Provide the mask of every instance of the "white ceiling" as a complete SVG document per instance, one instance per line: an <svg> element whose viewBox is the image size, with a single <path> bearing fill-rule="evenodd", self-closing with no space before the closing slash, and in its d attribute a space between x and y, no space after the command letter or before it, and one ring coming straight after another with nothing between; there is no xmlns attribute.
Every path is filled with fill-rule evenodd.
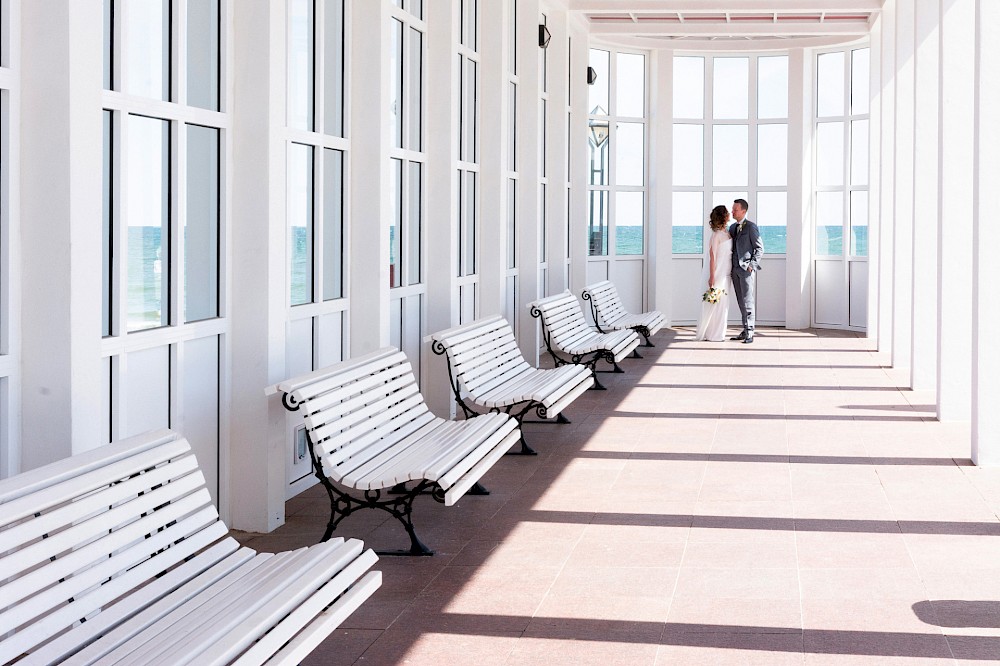
<svg viewBox="0 0 1000 666"><path fill-rule="evenodd" d="M716 50L753 49L781 49L796 45L822 45L854 41L867 35L874 20L880 11L883 0L568 0L569 9L589 22L590 33L598 40L650 48L664 47L690 49L703 48Z"/></svg>

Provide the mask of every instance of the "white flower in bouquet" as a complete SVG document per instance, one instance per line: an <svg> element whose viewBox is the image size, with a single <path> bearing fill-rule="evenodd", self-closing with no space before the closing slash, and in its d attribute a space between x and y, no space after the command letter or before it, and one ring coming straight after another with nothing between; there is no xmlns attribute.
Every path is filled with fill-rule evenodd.
<svg viewBox="0 0 1000 666"><path fill-rule="evenodd" d="M726 294L725 290L719 287L710 287L703 295L703 301L712 304L717 304L722 296Z"/></svg>

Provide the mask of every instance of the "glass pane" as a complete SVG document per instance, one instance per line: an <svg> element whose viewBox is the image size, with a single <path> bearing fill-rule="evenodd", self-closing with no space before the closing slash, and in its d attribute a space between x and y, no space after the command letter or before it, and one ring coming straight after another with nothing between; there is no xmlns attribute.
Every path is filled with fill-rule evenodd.
<svg viewBox="0 0 1000 666"><path fill-rule="evenodd" d="M194 321L216 317L219 313L219 269L220 187L219 174L220 130L193 125L187 125L187 206L183 237L184 267L184 321Z"/></svg>
<svg viewBox="0 0 1000 666"><path fill-rule="evenodd" d="M745 57L715 57L714 62L713 101L713 116L717 119L748 119L749 93L749 59Z"/></svg>
<svg viewBox="0 0 1000 666"><path fill-rule="evenodd" d="M604 119L594 119L590 122L588 142L590 161L590 184L609 185L609 155L610 139L608 121Z"/></svg>
<svg viewBox="0 0 1000 666"><path fill-rule="evenodd" d="M702 186L704 181L704 127L700 125L675 124L673 128L673 181L676 186Z"/></svg>
<svg viewBox="0 0 1000 666"><path fill-rule="evenodd" d="M615 203L615 255L640 255L644 253L644 192L617 192Z"/></svg>
<svg viewBox="0 0 1000 666"><path fill-rule="evenodd" d="M844 122L839 122L817 123L816 149L817 163L816 173L818 186L842 186L844 182Z"/></svg>
<svg viewBox="0 0 1000 666"><path fill-rule="evenodd" d="M506 237L507 251L507 268L511 269L516 268L517 264L516 259L516 223L517 217L516 210L517 200L516 193L517 181L509 178L507 190L507 233Z"/></svg>
<svg viewBox="0 0 1000 666"><path fill-rule="evenodd" d="M543 93L547 92L548 56L548 49L541 49L539 61L539 74L541 82L541 89ZM542 14L539 20L539 25L547 26L547 19L546 15Z"/></svg>
<svg viewBox="0 0 1000 666"><path fill-rule="evenodd" d="M851 115L861 115L869 113L870 86L870 48L852 50L851 109Z"/></svg>
<svg viewBox="0 0 1000 666"><path fill-rule="evenodd" d="M343 151L331 149L324 149L323 206L323 300L330 300L343 297L343 247L344 225L343 190L344 186L343 171Z"/></svg>
<svg viewBox="0 0 1000 666"><path fill-rule="evenodd" d="M313 0L288 0L288 75L287 121L290 128L312 131L314 127L314 55L315 51L314 32Z"/></svg>
<svg viewBox="0 0 1000 666"><path fill-rule="evenodd" d="M869 178L869 120L864 120L851 122L851 185L867 185Z"/></svg>
<svg viewBox="0 0 1000 666"><path fill-rule="evenodd" d="M517 25L517 0L509 0L508 5L509 16L508 17L508 40L507 44L508 68L510 74L517 74L517 51L516 47L517 33L516 27Z"/></svg>
<svg viewBox="0 0 1000 666"><path fill-rule="evenodd" d="M463 235L463 248L464 256L463 263L466 275L476 274L477 270L476 262L477 254L476 250L477 244L477 172L466 172L465 224L465 231Z"/></svg>
<svg viewBox="0 0 1000 666"><path fill-rule="evenodd" d="M708 215L703 204L704 196L702 192L674 192L672 206L672 253L677 254L701 254L703 250L703 230L707 223Z"/></svg>
<svg viewBox="0 0 1000 666"><path fill-rule="evenodd" d="M392 159L393 180L392 199L389 234L390 255L389 259L390 267L390 287L397 287L402 284L401 261L402 200L402 160Z"/></svg>
<svg viewBox="0 0 1000 666"><path fill-rule="evenodd" d="M465 92L465 114L463 120L465 148L464 157L467 161L478 162L477 130L478 120L478 67L476 61L466 60L464 92Z"/></svg>
<svg viewBox="0 0 1000 666"><path fill-rule="evenodd" d="M423 20L424 6L423 0L406 0L406 4L405 8L412 14L418 18Z"/></svg>
<svg viewBox="0 0 1000 666"><path fill-rule="evenodd" d="M547 255L547 186L543 183L540 187L539 216L540 220L539 231L539 254L538 259L539 263L545 263Z"/></svg>
<svg viewBox="0 0 1000 666"><path fill-rule="evenodd" d="M787 182L788 171L787 158L787 124L766 124L758 126L757 159L757 185L762 186L785 186Z"/></svg>
<svg viewBox="0 0 1000 666"><path fill-rule="evenodd" d="M673 63L673 118L700 119L704 118L705 59L701 57L675 57Z"/></svg>
<svg viewBox="0 0 1000 666"><path fill-rule="evenodd" d="M844 196L842 192L818 192L817 199L816 254L822 256L839 256L843 254Z"/></svg>
<svg viewBox="0 0 1000 666"><path fill-rule="evenodd" d="M851 218L850 222L851 230L851 244L850 253L854 256L868 256L868 231L869 199L867 191L855 191L850 193L851 203Z"/></svg>
<svg viewBox="0 0 1000 666"><path fill-rule="evenodd" d="M589 194L589 221L588 226L589 252L590 256L603 256L608 254L609 192L604 190L592 190Z"/></svg>
<svg viewBox="0 0 1000 666"><path fill-rule="evenodd" d="M616 82L617 98L617 109L616 114L620 117L645 117L645 59L643 55L620 53L617 57L617 78Z"/></svg>
<svg viewBox="0 0 1000 666"><path fill-rule="evenodd" d="M288 184L287 205L290 236L289 240L290 254L290 304L297 305L312 302L313 298L312 284L313 280L312 249L312 242L314 211L313 204L313 147L292 142L288 147Z"/></svg>
<svg viewBox="0 0 1000 666"><path fill-rule="evenodd" d="M406 276L408 285L421 283L422 268L421 263L422 228L422 164L418 162L410 162L408 166L409 173L408 186L408 200L406 240L407 248Z"/></svg>
<svg viewBox="0 0 1000 666"><path fill-rule="evenodd" d="M422 151L422 146L423 61L423 34L418 30L411 28L408 42L407 63L409 88L406 101L408 128L406 146L408 150Z"/></svg>
<svg viewBox="0 0 1000 666"><path fill-rule="evenodd" d="M103 62L103 86L105 90L113 90L113 59L115 43L114 42L114 0L103 0L103 19L104 39Z"/></svg>
<svg viewBox="0 0 1000 666"><path fill-rule="evenodd" d="M841 116L845 115L845 101L844 76L845 56L843 52L820 54L817 60L817 117Z"/></svg>
<svg viewBox="0 0 1000 666"><path fill-rule="evenodd" d="M588 108L590 113L596 115L607 115L610 110L609 99L610 67L610 52L591 48L589 65L598 73L595 83L589 86L589 97Z"/></svg>
<svg viewBox="0 0 1000 666"><path fill-rule="evenodd" d="M542 179L547 176L547 100L542 97L540 107L540 132L541 136L540 147L540 166Z"/></svg>
<svg viewBox="0 0 1000 666"><path fill-rule="evenodd" d="M640 123L617 123L616 184L622 186L640 186L644 184L644 125Z"/></svg>
<svg viewBox="0 0 1000 666"><path fill-rule="evenodd" d="M345 32L344 21L344 0L325 0L324 13L324 79L323 84L324 106L324 130L327 135L344 137L344 36Z"/></svg>
<svg viewBox="0 0 1000 666"><path fill-rule="evenodd" d="M104 109L103 114L103 210L102 249L102 336L107 336L111 334L112 272L113 211L112 207L113 197L113 123L113 113Z"/></svg>
<svg viewBox="0 0 1000 666"><path fill-rule="evenodd" d="M711 198L710 205L706 207L706 223L708 218L708 212L716 206L721 205L726 206L728 210L732 211L733 202L737 199L749 200L748 191L729 191L719 190L712 193ZM755 213L752 209L748 209L748 219L755 220Z"/></svg>
<svg viewBox="0 0 1000 666"><path fill-rule="evenodd" d="M128 301L127 308L127 331L134 331L168 325L169 245L169 198L170 130L168 121L130 114L129 118L127 167L128 171L128 253L127 276Z"/></svg>
<svg viewBox="0 0 1000 666"><path fill-rule="evenodd" d="M507 134L508 170L513 171L517 171L516 148L516 123L517 101L517 85L514 83L509 83L508 93L508 101L509 109Z"/></svg>
<svg viewBox="0 0 1000 666"><path fill-rule="evenodd" d="M788 56L769 56L758 58L758 119L788 118Z"/></svg>
<svg viewBox="0 0 1000 666"><path fill-rule="evenodd" d="M125 28L127 45L125 55L128 60L126 93L166 101L170 101L170 0L146 0L142 2L130 2L126 14L127 22Z"/></svg>
<svg viewBox="0 0 1000 666"><path fill-rule="evenodd" d="M748 135L749 129L747 125L714 125L713 130L713 186L746 186L749 181L749 156Z"/></svg>
<svg viewBox="0 0 1000 666"><path fill-rule="evenodd" d="M390 110L393 121L394 140L393 145L398 148L403 147L403 119L403 32L404 24L395 18L392 23L392 49L390 53L391 91Z"/></svg>
<svg viewBox="0 0 1000 666"><path fill-rule="evenodd" d="M785 254L787 245L787 192L758 192L757 197L757 212L748 213L748 217L758 224L766 253L770 255L777 254Z"/></svg>
<svg viewBox="0 0 1000 666"><path fill-rule="evenodd" d="M187 105L213 110L219 110L219 65L220 43L220 15L219 0L187 0L188 51L187 74Z"/></svg>

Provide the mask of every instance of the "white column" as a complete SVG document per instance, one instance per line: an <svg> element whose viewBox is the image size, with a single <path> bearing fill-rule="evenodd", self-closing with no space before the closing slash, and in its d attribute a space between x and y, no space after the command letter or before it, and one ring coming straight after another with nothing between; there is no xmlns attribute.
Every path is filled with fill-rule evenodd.
<svg viewBox="0 0 1000 666"><path fill-rule="evenodd" d="M253 0L234 5L233 86L233 140L232 187L233 216L231 300L232 402L230 429L230 527L257 532L271 531L284 523L287 445L286 416L279 399L265 397L264 388L285 379L285 348L288 277L286 266L285 150L282 132L285 122L285 3Z"/></svg>
<svg viewBox="0 0 1000 666"><path fill-rule="evenodd" d="M869 282L866 336L875 342L873 348L877 348L880 339L879 318L882 296L878 289L882 246L880 242L881 218L881 138L883 129L881 124L882 86L881 76L883 52L882 47L882 32L883 18L878 14L872 26L870 40L870 84L869 137L869 227L868 268Z"/></svg>
<svg viewBox="0 0 1000 666"><path fill-rule="evenodd" d="M941 19L941 106L940 111L941 143L940 158L939 261L940 273L938 295L939 355L938 418L947 421L971 419L972 345L972 247L974 120L975 0L943 0Z"/></svg>
<svg viewBox="0 0 1000 666"><path fill-rule="evenodd" d="M903 1L896 4L895 50L896 54L895 96L895 146L893 176L895 185L893 249L895 253L893 271L893 334L892 365L897 368L908 369L910 365L912 314L913 181L914 139L914 7L911 1Z"/></svg>
<svg viewBox="0 0 1000 666"><path fill-rule="evenodd" d="M54 0L21 3L21 124L8 127L11 133L21 132L20 191L21 266L22 338L22 471L106 444L99 413L107 407L108 397L99 389L106 384L106 362L100 358L102 298L102 169L103 12L101 0Z"/></svg>
<svg viewBox="0 0 1000 666"><path fill-rule="evenodd" d="M548 234L546 260L548 264L548 288L550 294L560 293L569 288L565 270L567 229L566 225L567 201L565 184L568 179L568 168L566 154L568 142L567 129L567 108L569 101L568 78L569 47L567 38L568 24L566 11L546 11L551 38L548 50L548 107L547 130L548 171L547 230ZM573 84L582 85L579 77Z"/></svg>
<svg viewBox="0 0 1000 666"><path fill-rule="evenodd" d="M574 16L568 25L572 39L570 63L572 70L571 104L573 108L572 125L570 132L572 159L570 167L570 177L572 190L570 204L570 253L571 263L569 288L577 294L586 284L589 247L587 236L587 221L589 213L589 204L587 191L588 175L587 166L589 145L587 141L589 86L586 79L586 74L589 63L589 44L585 25L581 25L582 19ZM650 220L655 220L651 207Z"/></svg>
<svg viewBox="0 0 1000 666"><path fill-rule="evenodd" d="M933 297L937 283L937 230L939 119L937 100L939 96L940 37L939 24L940 0L915 0L915 79L916 101L914 107L914 155L912 165L914 189L912 247L912 290L911 387L915 390L933 390L936 384L937 362L937 299Z"/></svg>
<svg viewBox="0 0 1000 666"><path fill-rule="evenodd" d="M786 246L786 329L807 328L811 322L811 296L810 281L812 258L812 191L812 141L814 110L813 102L814 86L812 62L814 55L799 48L789 52L788 207L788 218Z"/></svg>
<svg viewBox="0 0 1000 666"><path fill-rule="evenodd" d="M672 94L673 51L668 49L657 49L653 54L650 119L651 135L650 176L649 189L651 197L650 222L655 229L655 244L651 245L653 250L649 255L648 271L652 278L651 308L660 311L670 322L672 310L671 296L672 220Z"/></svg>
<svg viewBox="0 0 1000 666"><path fill-rule="evenodd" d="M974 145L976 177L974 181L973 212L974 232L973 282L972 431L972 459L977 465L1000 466L1000 379L1000 347L995 340L1000 329L1000 310L997 306L996 291L997 268L995 235L996 231L996 191L1000 178L1000 104L1000 70L997 66L995 49L1000 40L1000 4L993 0L977 0L975 108L976 114Z"/></svg>
<svg viewBox="0 0 1000 666"><path fill-rule="evenodd" d="M894 203L895 199L894 157L895 151L895 76L896 72L895 33L895 0L887 0L878 21L881 25L881 71L880 120L881 132L880 141L879 198L879 250L878 279L872 281L879 294L878 327L879 332L878 351L889 354L893 352L894 331L893 306L895 299L893 289L894 260L895 256L893 239L895 231Z"/></svg>

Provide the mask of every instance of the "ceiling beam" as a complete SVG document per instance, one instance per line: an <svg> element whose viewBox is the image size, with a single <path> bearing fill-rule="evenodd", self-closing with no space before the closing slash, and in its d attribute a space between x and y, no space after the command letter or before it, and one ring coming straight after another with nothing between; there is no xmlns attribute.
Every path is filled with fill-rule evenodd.
<svg viewBox="0 0 1000 666"><path fill-rule="evenodd" d="M638 23L630 21L592 22L589 28L590 35L651 35L685 37L771 37L794 36L837 36L866 35L871 31L868 20L851 20L827 22L809 22L787 21L777 23L771 22L754 22L724 23L660 21L646 20Z"/></svg>
<svg viewBox="0 0 1000 666"><path fill-rule="evenodd" d="M728 12L742 14L762 14L775 13L816 14L822 12L829 14L868 12L880 12L884 0L667 0L569 0L569 10L593 14L619 14L630 12L638 14L655 12L660 13L681 12L687 14L718 14Z"/></svg>

